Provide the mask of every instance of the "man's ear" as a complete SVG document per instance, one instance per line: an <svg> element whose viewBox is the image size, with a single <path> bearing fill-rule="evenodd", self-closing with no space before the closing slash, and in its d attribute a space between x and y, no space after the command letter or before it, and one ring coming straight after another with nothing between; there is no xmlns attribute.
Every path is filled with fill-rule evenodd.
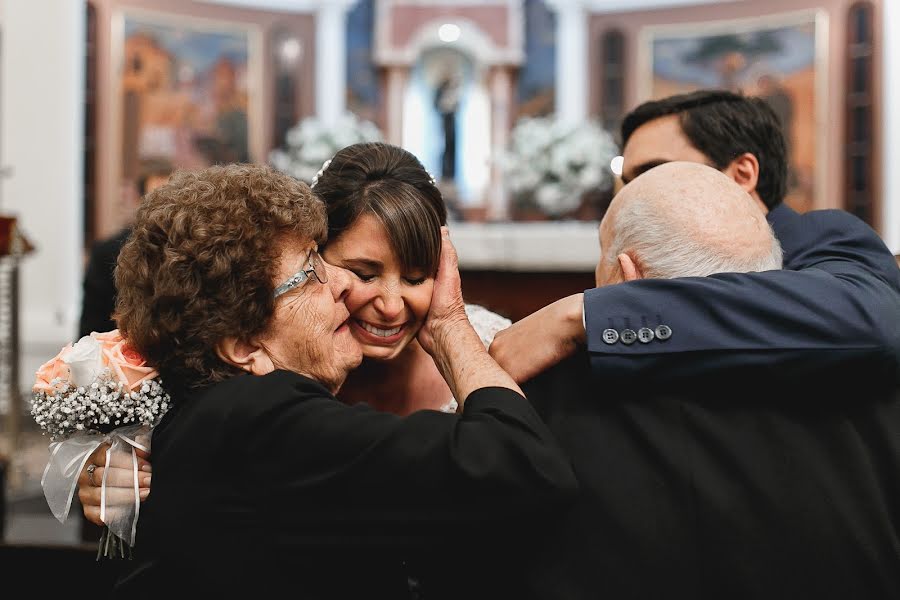
<svg viewBox="0 0 900 600"><path fill-rule="evenodd" d="M254 341L246 341L231 337L222 340L216 344L216 355L225 362L242 370L255 375L264 375L274 371L274 365L270 356L262 345Z"/></svg>
<svg viewBox="0 0 900 600"><path fill-rule="evenodd" d="M630 255L626 253L622 253L617 256L617 258L622 275L624 281L632 281L644 278L636 260Z"/></svg>
<svg viewBox="0 0 900 600"><path fill-rule="evenodd" d="M756 194L756 189L759 178L759 164L757 158L752 153L746 152L733 159L723 172L730 177L748 193L752 195Z"/></svg>
<svg viewBox="0 0 900 600"><path fill-rule="evenodd" d="M731 178L754 199L764 214L768 213L768 208L756 189L759 181L759 164L757 158L751 153L745 152L734 159L722 172Z"/></svg>

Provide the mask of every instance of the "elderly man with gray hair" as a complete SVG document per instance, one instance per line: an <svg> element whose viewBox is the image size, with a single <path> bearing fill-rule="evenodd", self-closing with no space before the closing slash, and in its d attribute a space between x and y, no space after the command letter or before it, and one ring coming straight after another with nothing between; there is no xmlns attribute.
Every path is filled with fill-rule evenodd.
<svg viewBox="0 0 900 600"><path fill-rule="evenodd" d="M661 165L625 186L613 200L600 227L601 256L596 273L597 286L613 283L619 271L624 281L642 278L667 278L699 276L731 272L754 272L780 269L782 265L781 248L763 214L750 196L722 173L699 163L673 162Z"/></svg>
<svg viewBox="0 0 900 600"><path fill-rule="evenodd" d="M900 598L900 547L896 523L900 523L900 405L895 394L896 375L880 373L877 365L848 356L836 370L831 363L816 373L794 367L806 358L774 348L764 361L758 348L745 349L742 364L732 358L725 369L703 368L717 359L717 351L652 351L698 332L666 328L664 315L644 314L628 303L628 288L663 284L675 277L730 277L739 272L780 270L783 252L759 207L744 190L720 172L701 164L674 162L655 167L624 187L613 201L600 227L601 256L596 273L598 286L623 285L625 301L612 310L603 341L623 350L600 357L581 351L521 386L571 458L581 488L574 508L559 511L559 519L512 559L526 589L516 597L549 599L644 598ZM713 317L741 330L743 305L712 308ZM588 361L610 361L599 378ZM535 313L541 327L557 326L546 314ZM675 302L660 312L679 309Z"/></svg>

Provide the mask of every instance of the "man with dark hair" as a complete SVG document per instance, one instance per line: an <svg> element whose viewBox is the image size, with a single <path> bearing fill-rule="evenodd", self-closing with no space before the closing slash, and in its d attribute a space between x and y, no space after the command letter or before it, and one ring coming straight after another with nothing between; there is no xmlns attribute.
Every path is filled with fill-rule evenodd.
<svg viewBox="0 0 900 600"><path fill-rule="evenodd" d="M758 175L754 195L768 210L781 203L786 193L788 162L785 140L779 118L763 99L743 96L727 91L712 91L706 90L644 103L626 116L621 127L622 144L625 149L631 141L631 151L623 154L626 162L623 166L622 181L626 184L645 171L659 164L673 160L676 154L695 154L679 157L710 165L734 178L741 174L736 171L743 166L738 160L746 154L756 159ZM677 140L686 140L690 147L680 147L673 144Z"/></svg>

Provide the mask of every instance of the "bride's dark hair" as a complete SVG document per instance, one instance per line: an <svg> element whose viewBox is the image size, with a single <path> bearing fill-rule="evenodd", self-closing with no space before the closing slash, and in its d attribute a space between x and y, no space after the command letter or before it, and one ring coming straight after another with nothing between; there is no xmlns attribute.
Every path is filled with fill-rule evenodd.
<svg viewBox="0 0 900 600"><path fill-rule="evenodd" d="M355 144L341 149L318 176L312 191L325 202L328 215L328 240L335 239L365 213L373 214L382 222L403 269L418 270L431 274L436 273L441 247L440 227L446 223L447 213L443 199L431 176L415 156L402 148L385 143L375 142Z"/></svg>

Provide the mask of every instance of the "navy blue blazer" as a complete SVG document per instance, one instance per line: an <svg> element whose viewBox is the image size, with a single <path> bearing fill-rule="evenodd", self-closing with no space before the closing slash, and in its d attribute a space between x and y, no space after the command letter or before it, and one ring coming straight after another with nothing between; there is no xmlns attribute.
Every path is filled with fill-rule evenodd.
<svg viewBox="0 0 900 600"><path fill-rule="evenodd" d="M818 373L829 363L866 358L882 364L885 369L900 369L900 271L894 258L874 230L853 215L841 210L822 210L799 214L783 204L770 211L768 218L784 250L784 270L744 274L719 274L701 278L647 279L584 291L584 305L588 349L594 374L606 378L622 379L650 373L659 380L689 377L719 369L745 369L752 363L764 370L775 366ZM644 329L652 331L653 335L629 335ZM668 327L663 336L658 335L660 324Z"/></svg>

